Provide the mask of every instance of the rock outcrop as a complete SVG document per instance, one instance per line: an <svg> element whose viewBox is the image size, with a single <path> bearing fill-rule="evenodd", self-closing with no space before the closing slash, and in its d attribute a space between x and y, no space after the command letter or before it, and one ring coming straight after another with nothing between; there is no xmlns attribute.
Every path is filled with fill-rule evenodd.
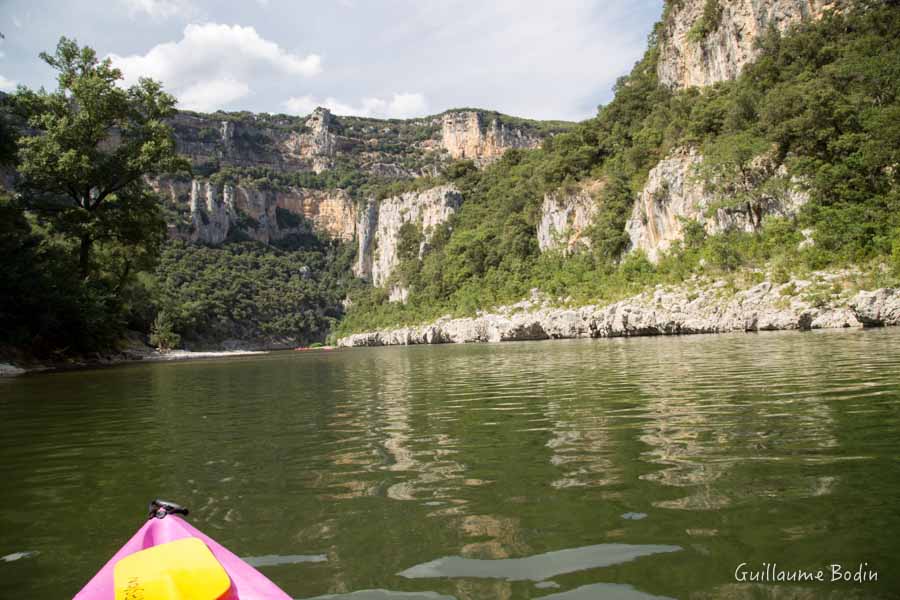
<svg viewBox="0 0 900 600"><path fill-rule="evenodd" d="M274 172L307 171L318 173L331 167L336 156L361 152L364 145L361 140L340 134L340 125L328 109L318 108L304 120L293 117L245 114L239 117L229 115L228 119L216 120L211 116L180 112L171 122L178 151L190 159L196 169L217 169L222 167L259 168ZM366 169L371 165L361 160L360 168Z"/></svg>
<svg viewBox="0 0 900 600"><path fill-rule="evenodd" d="M216 184L207 179L196 178L192 180L176 179L164 179L152 182L153 186L163 197L167 205L175 211L181 210L182 222L170 223L170 236L211 245L218 245L229 239L244 237L267 243L281 239L288 235L312 229L328 237L348 241L354 238L357 218L355 204L347 192L340 190L316 190L294 187L284 190L262 189L232 184Z"/></svg>
<svg viewBox="0 0 900 600"><path fill-rule="evenodd" d="M332 166L332 160L339 150L346 151L353 149L354 145L350 140L340 138L334 133L335 125L335 119L327 109L319 107L315 109L304 124L306 131L298 135L292 135L282 142L282 146L287 156L296 156L303 160L309 160L312 164L312 170L316 173L321 173Z"/></svg>
<svg viewBox="0 0 900 600"><path fill-rule="evenodd" d="M722 280L707 288L696 289L685 286L668 290L662 287L606 306L591 305L578 308L556 308L532 299L471 318L444 318L426 325L354 334L338 340L339 345L347 347L364 346L515 341L574 338L590 338L783 330L801 330L858 327L867 324L900 325L900 292L888 289L860 293L851 300L838 294L824 302L812 300L809 292L817 283L799 280L779 285L766 281L745 290L734 291ZM839 276L824 274L823 282Z"/></svg>
<svg viewBox="0 0 900 600"><path fill-rule="evenodd" d="M26 373L26 370L12 364L8 363L0 363L0 377L12 377L22 375Z"/></svg>
<svg viewBox="0 0 900 600"><path fill-rule="evenodd" d="M509 148L534 148L539 146L543 137L531 131L503 123L499 117L487 118L484 113L478 111L446 112L442 119L441 145L453 159L469 159L480 165L486 164L500 157Z"/></svg>
<svg viewBox="0 0 900 600"><path fill-rule="evenodd" d="M659 59L657 70L661 84L676 88L711 85L716 82L736 78L746 64L753 61L758 55L756 40L771 27L783 32L801 21L820 18L826 11L847 4L846 0L680 0L668 2L665 20L659 39Z"/></svg>
<svg viewBox="0 0 900 600"><path fill-rule="evenodd" d="M900 325L900 290L889 288L884 288L870 292L861 292L850 302L850 306L859 320L866 326L895 326Z"/></svg>
<svg viewBox="0 0 900 600"><path fill-rule="evenodd" d="M358 251L354 273L359 277L369 280L376 286L383 286L399 263L398 249L401 229L404 224L412 223L421 231L420 254L433 235L435 227L445 222L459 207L462 201L461 193L453 185L443 185L418 192L410 192L380 201L370 200L361 214L357 227ZM401 291L394 291L393 298L399 300L405 299L406 295Z"/></svg>
<svg viewBox="0 0 900 600"><path fill-rule="evenodd" d="M692 149L680 149L656 165L650 172L646 183L634 206L626 227L631 243L631 250L643 250L653 262L675 242L683 239L685 222L693 221L702 224L708 234L713 235L731 229L751 232L758 228L762 217L768 215L788 216L794 214L807 200L807 196L801 191L790 189L782 197L765 199L753 210L746 206L730 208L714 208L717 200L705 190L703 183L697 180L696 169L702 162L702 156ZM786 176L782 169L779 176Z"/></svg>
<svg viewBox="0 0 900 600"><path fill-rule="evenodd" d="M537 228L538 243L542 252L560 250L567 254L582 248L589 248L591 243L587 233L597 209L597 196L602 189L603 183L597 180L588 180L572 190L561 190L545 195L542 205L540 219Z"/></svg>
<svg viewBox="0 0 900 600"><path fill-rule="evenodd" d="M243 113L205 115L185 112L177 114L171 121L178 151L190 159L195 168L209 173L224 167L257 168L279 173L306 171L318 173L334 168L338 164L380 177L407 178L434 173L435 168L451 159L466 158L484 164L499 157L509 148L534 148L555 131L565 129L565 124L539 128L535 122L522 119L513 122L503 115L474 110L452 111L429 117L400 121L333 115L328 109L319 107L307 117Z"/></svg>
<svg viewBox="0 0 900 600"><path fill-rule="evenodd" d="M390 244L391 236L368 230L371 210L357 211L347 192L340 189L316 190L285 184L303 173L321 174L336 168L361 172L375 180L392 181L437 174L450 158L471 158L481 166L501 156L508 148L533 148L551 133L524 120L509 125L501 115L472 110L447 112L441 115L406 121L386 121L357 117L337 117L324 108L317 108L306 119L281 115L179 113L171 122L178 151L189 159L197 176L192 181L181 178L162 178L151 183L163 195L171 214L180 216L169 224L173 236L214 245L230 239L239 228L251 238L268 243L296 231L295 217L307 218L319 232L345 241L353 238L361 222L360 249L376 238ZM390 273L396 261L390 252L378 253L371 268L365 265L374 258L361 252L357 271L382 283L382 273ZM229 178L238 185L214 184L208 178L225 168L233 169ZM263 189L241 183L244 178L268 178L273 183ZM383 209L389 213L393 203L387 202ZM390 223L388 215L381 222Z"/></svg>

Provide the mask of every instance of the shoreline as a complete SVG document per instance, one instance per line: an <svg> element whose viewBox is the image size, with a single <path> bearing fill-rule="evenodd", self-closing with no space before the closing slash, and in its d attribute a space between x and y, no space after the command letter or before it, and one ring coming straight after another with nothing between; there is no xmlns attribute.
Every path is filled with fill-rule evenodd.
<svg viewBox="0 0 900 600"><path fill-rule="evenodd" d="M831 285L845 275L840 273L820 273L817 280L792 280L781 285L765 281L747 289L735 291L722 281L701 287L680 286L650 290L612 304L575 307L554 307L536 297L470 317L457 318L445 317L424 325L382 329L345 336L337 341L338 348L457 343L495 343L515 341L680 335L791 330L803 330L900 326L900 288L882 288L850 294L836 292L825 298L816 295L823 284ZM164 353L148 348L132 348L113 354L73 358L60 361L0 362L0 379L30 374L99 368L146 362L173 362L261 355L286 348L278 345L260 350L240 349L212 351L175 350Z"/></svg>
<svg viewBox="0 0 900 600"><path fill-rule="evenodd" d="M879 327L900 325L900 289L884 288L849 295L845 290L823 293L822 289L833 290L845 273L819 273L813 280L794 280L781 284L765 281L745 290L732 290L723 280L700 288L683 285L670 288L661 287L606 305L589 305L573 308L553 307L535 298L471 317L457 318L445 317L424 325L389 328L348 335L336 341L339 347L363 347L455 343L495 343L512 341L676 335L793 330Z"/></svg>
<svg viewBox="0 0 900 600"><path fill-rule="evenodd" d="M11 362L0 362L0 378L8 378L40 373L50 373L120 366L130 364L166 362L178 362L208 359L260 355L268 354L274 350L247 350L201 351L177 350L163 353L156 350L138 351L132 350L111 355L94 358L76 358L60 361L37 361L33 363L15 364Z"/></svg>

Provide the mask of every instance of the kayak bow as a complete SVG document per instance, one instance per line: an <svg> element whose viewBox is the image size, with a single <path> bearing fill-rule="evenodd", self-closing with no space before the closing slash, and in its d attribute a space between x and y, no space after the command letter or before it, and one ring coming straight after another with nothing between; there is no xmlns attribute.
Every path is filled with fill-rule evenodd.
<svg viewBox="0 0 900 600"><path fill-rule="evenodd" d="M156 499L150 506L150 518L84 587L73 600L291 600L289 596L259 572L227 549L186 522L178 515L187 515L188 511L178 505Z"/></svg>

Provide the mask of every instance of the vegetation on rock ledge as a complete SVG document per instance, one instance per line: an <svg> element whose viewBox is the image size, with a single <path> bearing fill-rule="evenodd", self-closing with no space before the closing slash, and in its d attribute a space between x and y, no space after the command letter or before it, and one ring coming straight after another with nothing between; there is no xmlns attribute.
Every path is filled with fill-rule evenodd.
<svg viewBox="0 0 900 600"><path fill-rule="evenodd" d="M863 1L844 14L830 13L818 22L801 25L783 37L773 30L761 42L761 56L735 81L674 92L659 86L656 75L658 25L644 59L616 85L615 99L590 120L548 140L536 151L509 151L501 161L481 172L470 170L455 179L466 199L443 235L436 235L423 257L401 266L402 282L411 290L407 305L387 304L383 289L359 291L339 333L429 320L444 314L462 314L517 301L533 288L578 302L618 299L651 284L680 281L696 272L723 273L768 266L777 271L860 265L894 264L894 275L885 274L888 283L900 276L900 133L900 10L895 4ZM708 237L698 225L655 266L638 253L625 255L624 224L651 168L674 149L693 146L705 156L706 185L730 191L725 202L753 202L756 195L785 183L775 169L748 188L746 165L766 155L809 193L810 200L795 219L766 217L757 233L730 232ZM569 257L539 253L534 233L543 194L589 178L605 180L592 233L593 251ZM802 244L804 228L811 231L814 244Z"/></svg>

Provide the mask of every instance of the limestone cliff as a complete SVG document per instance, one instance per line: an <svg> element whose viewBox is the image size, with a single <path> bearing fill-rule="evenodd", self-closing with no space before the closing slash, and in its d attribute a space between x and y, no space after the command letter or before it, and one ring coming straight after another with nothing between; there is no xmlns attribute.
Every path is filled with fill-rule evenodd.
<svg viewBox="0 0 900 600"><path fill-rule="evenodd" d="M481 165L486 164L500 157L508 148L534 148L540 145L543 137L532 131L504 123L498 116L490 118L480 111L445 112L442 119L441 145L453 159L470 159Z"/></svg>
<svg viewBox="0 0 900 600"><path fill-rule="evenodd" d="M676 241L683 239L685 222L694 221L703 225L707 233L711 235L727 230L755 231L759 227L761 217L767 215L792 215L806 202L807 197L803 192L790 188L783 197L764 199L754 211L745 206L730 208L716 208L716 198L709 194L696 176L696 167L703 161L702 156L692 149L680 149L661 161L650 171L648 179L633 208L632 214L626 226L633 250L644 250L651 261L656 261L661 253L668 249Z"/></svg>
<svg viewBox="0 0 900 600"><path fill-rule="evenodd" d="M332 160L338 155L355 153L364 144L358 139L340 134L342 127L326 108L318 108L306 119L280 115L255 115L251 113L211 115L203 115L192 113L179 113L172 121L178 151L190 159L195 168L217 170L222 167L259 168L275 172L308 171L319 173L332 166ZM362 161L359 166L365 170L373 165Z"/></svg>
<svg viewBox="0 0 900 600"><path fill-rule="evenodd" d="M321 191L294 187L284 190L262 189L240 185L216 184L207 179L198 178L190 180L166 178L152 183L154 188L162 195L166 204L180 219L170 219L170 236L217 246L227 240L245 237L267 243L281 239L292 233L298 233L309 227L326 236L347 241L354 237L356 224L356 207L349 194L342 190Z"/></svg>
<svg viewBox="0 0 900 600"><path fill-rule="evenodd" d="M561 190L545 195L541 208L540 219L537 228L537 237L541 251L560 250L567 254L582 248L589 248L591 243L587 231L591 224L597 208L597 195L602 188L602 181L590 180L571 190Z"/></svg>
<svg viewBox="0 0 900 600"><path fill-rule="evenodd" d="M746 289L732 290L725 281L692 281L668 289L662 286L612 304L583 306L575 308L555 307L537 297L472 317L456 318L444 317L430 324L353 334L338 340L338 344L346 347L398 345L517 341L555 339L620 337L845 328L900 325L900 291L889 288L854 293L853 289L843 289L839 283L850 275L846 272L816 272L808 279L777 284L767 280ZM831 292L823 299L821 289Z"/></svg>
<svg viewBox="0 0 900 600"><path fill-rule="evenodd" d="M304 133L291 135L282 142L282 151L289 156L296 156L301 161L306 160L311 162L312 170L316 173L320 173L333 166L333 159L340 152L345 152L353 149L356 145L352 140L338 136L335 132L335 117L326 109L317 107L304 124L305 129Z"/></svg>
<svg viewBox="0 0 900 600"><path fill-rule="evenodd" d="M305 217L323 234L346 240L355 237L357 221L368 223L369 208L358 214L349 189L335 188L329 172L353 173L355 182L379 183L437 174L452 158L471 158L481 166L502 155L506 149L533 147L566 124L539 127L535 122L475 110L449 111L440 115L405 121L336 116L319 107L308 117L243 113L179 113L172 121L178 151L190 160L196 177L191 182L180 178L163 178L154 182L176 219L170 219L170 232L178 237L215 245L231 238L238 228L252 238L268 243L296 230L290 215ZM379 254L371 270L362 271L382 282L382 273L389 273L394 267L390 252ZM284 183L309 180L310 174L321 175L317 188L324 182L327 189L320 191ZM216 173L231 168L229 179L237 185L211 183ZM272 185L243 184L244 179L268 178ZM376 211L388 215L396 203L392 199ZM391 235L382 231L381 236L390 243ZM365 247L365 226L359 242ZM386 216L379 222L390 223L393 217ZM361 261L373 259L361 253Z"/></svg>
<svg viewBox="0 0 900 600"><path fill-rule="evenodd" d="M443 185L419 192L410 192L377 202L372 199L360 214L357 230L358 247L357 262L354 271L357 276L369 280L376 286L384 286L399 263L398 250L401 227L407 223L414 223L422 232L421 252L433 234L435 227L447 221L463 202L460 192L451 185ZM395 300L402 300L405 296L401 289L393 293Z"/></svg>
<svg viewBox="0 0 900 600"><path fill-rule="evenodd" d="M180 113L171 121L178 151L189 158L196 169L212 173L224 167L257 168L280 173L302 171L319 173L340 166L383 178L407 178L434 173L434 169L452 159L469 158L483 164L498 157L508 148L530 148L538 146L544 138L567 127L566 123L540 124L536 122L478 110L449 111L440 115L407 120L384 120L333 115L328 109L318 108L307 117L244 113Z"/></svg>
<svg viewBox="0 0 900 600"><path fill-rule="evenodd" d="M819 18L828 10L847 4L848 0L668 0L663 27L659 37L659 59L657 70L660 82L664 85L675 88L710 85L716 82L736 78L746 64L753 61L759 53L754 42L771 27L783 32L803 20Z"/></svg>

